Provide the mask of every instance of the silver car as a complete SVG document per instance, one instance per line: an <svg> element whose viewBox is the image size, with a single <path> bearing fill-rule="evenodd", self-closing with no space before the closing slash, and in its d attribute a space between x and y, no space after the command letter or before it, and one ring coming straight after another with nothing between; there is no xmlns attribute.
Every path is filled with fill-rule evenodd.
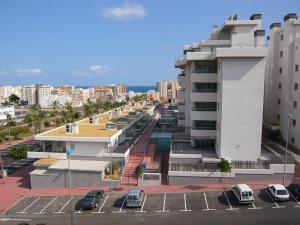
<svg viewBox="0 0 300 225"><path fill-rule="evenodd" d="M142 204L143 198L144 200L144 194L145 196L144 190L140 189L132 189L128 191L126 198L126 206L129 207L140 207Z"/></svg>

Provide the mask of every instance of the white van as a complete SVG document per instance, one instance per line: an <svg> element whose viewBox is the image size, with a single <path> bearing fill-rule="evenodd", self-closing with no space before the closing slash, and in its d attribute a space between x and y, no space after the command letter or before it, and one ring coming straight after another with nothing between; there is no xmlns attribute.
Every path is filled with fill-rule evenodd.
<svg viewBox="0 0 300 225"><path fill-rule="evenodd" d="M239 203L243 203L248 204L254 202L253 191L247 184L237 184L232 187L232 191L236 198L238 199Z"/></svg>

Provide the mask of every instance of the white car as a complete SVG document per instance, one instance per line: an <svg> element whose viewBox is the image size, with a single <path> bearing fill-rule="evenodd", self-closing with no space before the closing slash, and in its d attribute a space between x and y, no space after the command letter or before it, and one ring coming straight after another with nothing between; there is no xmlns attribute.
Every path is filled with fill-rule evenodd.
<svg viewBox="0 0 300 225"><path fill-rule="evenodd" d="M290 199L290 196L287 190L283 185L279 184L270 184L268 187L268 189L270 193L275 200L284 201L286 201Z"/></svg>

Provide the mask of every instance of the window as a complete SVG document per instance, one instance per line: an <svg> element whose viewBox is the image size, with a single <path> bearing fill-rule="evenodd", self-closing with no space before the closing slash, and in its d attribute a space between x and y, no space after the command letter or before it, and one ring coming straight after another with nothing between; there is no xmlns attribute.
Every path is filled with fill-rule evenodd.
<svg viewBox="0 0 300 225"><path fill-rule="evenodd" d="M195 146L200 149L215 149L215 140L211 139L203 139L199 140L195 139L194 142L195 142Z"/></svg>
<svg viewBox="0 0 300 225"><path fill-rule="evenodd" d="M217 92L217 83L194 83L192 90L194 92Z"/></svg>
<svg viewBox="0 0 300 225"><path fill-rule="evenodd" d="M280 51L280 58L284 57L283 56L283 51Z"/></svg>
<svg viewBox="0 0 300 225"><path fill-rule="evenodd" d="M193 125L193 129L196 130L216 130L216 121L206 120L195 120Z"/></svg>
<svg viewBox="0 0 300 225"><path fill-rule="evenodd" d="M281 103L281 99L278 99L278 105L282 104Z"/></svg>
<svg viewBox="0 0 300 225"><path fill-rule="evenodd" d="M299 70L299 65L297 65L299 64L295 65L295 72L298 72Z"/></svg>
<svg viewBox="0 0 300 225"><path fill-rule="evenodd" d="M294 101L293 104L294 109L298 108L297 107L297 101Z"/></svg>
<svg viewBox="0 0 300 225"><path fill-rule="evenodd" d="M294 90L298 90L298 83L294 83Z"/></svg>
<svg viewBox="0 0 300 225"><path fill-rule="evenodd" d="M280 114L277 114L277 120L280 120Z"/></svg>
<svg viewBox="0 0 300 225"><path fill-rule="evenodd" d="M192 107L192 111L216 111L217 107L217 103L215 102L194 102L194 106Z"/></svg>
<svg viewBox="0 0 300 225"><path fill-rule="evenodd" d="M295 126L296 126L296 120L294 118L292 121L292 125Z"/></svg>
<svg viewBox="0 0 300 225"><path fill-rule="evenodd" d="M217 73L217 61L196 61L195 63L195 67L193 72L196 73Z"/></svg>
<svg viewBox="0 0 300 225"><path fill-rule="evenodd" d="M279 70L279 74L282 74L282 67L280 67Z"/></svg>
<svg viewBox="0 0 300 225"><path fill-rule="evenodd" d="M284 35L282 33L280 36L280 37L281 42L284 38Z"/></svg>
<svg viewBox="0 0 300 225"><path fill-rule="evenodd" d="M282 86L280 82L278 85L278 89L281 90Z"/></svg>
<svg viewBox="0 0 300 225"><path fill-rule="evenodd" d="M212 47L210 47L211 52L213 52L214 48Z"/></svg>
<svg viewBox="0 0 300 225"><path fill-rule="evenodd" d="M291 143L294 144L295 144L295 138L293 137L291 137Z"/></svg>

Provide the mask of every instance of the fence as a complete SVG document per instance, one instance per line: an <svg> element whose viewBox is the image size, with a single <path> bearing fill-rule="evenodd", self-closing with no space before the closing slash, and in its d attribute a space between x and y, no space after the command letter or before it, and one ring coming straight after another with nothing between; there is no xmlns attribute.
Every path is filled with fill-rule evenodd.
<svg viewBox="0 0 300 225"><path fill-rule="evenodd" d="M236 161L231 161L231 167L237 169L269 169L270 167L270 162L268 161Z"/></svg>
<svg viewBox="0 0 300 225"><path fill-rule="evenodd" d="M218 164L214 163L207 163L189 164L171 163L170 164L169 170L172 171L179 171L196 172L213 172L220 171L219 167L218 169Z"/></svg>

